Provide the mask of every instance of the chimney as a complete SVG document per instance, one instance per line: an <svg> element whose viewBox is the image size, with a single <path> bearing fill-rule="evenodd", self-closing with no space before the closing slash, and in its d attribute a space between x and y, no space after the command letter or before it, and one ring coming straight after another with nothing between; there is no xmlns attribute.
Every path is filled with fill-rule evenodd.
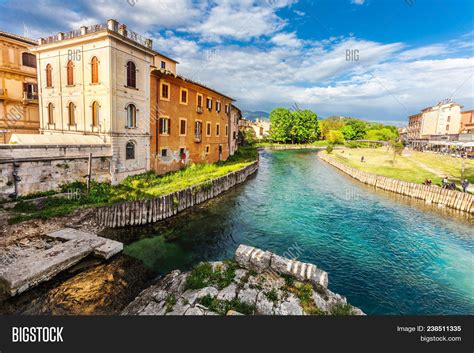
<svg viewBox="0 0 474 353"><path fill-rule="evenodd" d="M87 28L86 26L82 26L81 25L80 30L81 35L83 35L87 34Z"/></svg>
<svg viewBox="0 0 474 353"><path fill-rule="evenodd" d="M117 31L118 23L117 21L113 19L109 19L108 21L107 19L107 28L112 31L116 32Z"/></svg>
<svg viewBox="0 0 474 353"><path fill-rule="evenodd" d="M118 31L120 35L127 36L127 26L125 24L121 24L119 27Z"/></svg>

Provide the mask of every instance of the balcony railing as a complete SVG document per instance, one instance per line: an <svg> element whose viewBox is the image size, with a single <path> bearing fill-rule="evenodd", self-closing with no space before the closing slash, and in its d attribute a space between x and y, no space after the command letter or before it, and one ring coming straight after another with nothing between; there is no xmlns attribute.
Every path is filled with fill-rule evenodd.
<svg viewBox="0 0 474 353"><path fill-rule="evenodd" d="M196 143L200 143L202 139L202 134L200 133L196 133L194 139L194 140Z"/></svg>
<svg viewBox="0 0 474 353"><path fill-rule="evenodd" d="M38 95L37 93L29 92L23 92L23 100L27 102L33 102L38 100Z"/></svg>

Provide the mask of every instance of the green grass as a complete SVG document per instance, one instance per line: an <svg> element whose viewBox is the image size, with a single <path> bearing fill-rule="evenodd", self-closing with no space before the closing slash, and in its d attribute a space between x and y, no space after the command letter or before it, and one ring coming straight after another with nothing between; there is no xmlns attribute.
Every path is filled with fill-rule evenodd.
<svg viewBox="0 0 474 353"><path fill-rule="evenodd" d="M333 305L330 312L331 312L331 315L336 315L340 316L345 315L352 315L353 313L353 309L351 305L349 304L336 304L334 305Z"/></svg>
<svg viewBox="0 0 474 353"><path fill-rule="evenodd" d="M198 265L191 271L186 280L186 289L200 289L205 287L214 285L221 289L226 287L231 284L235 276L235 271L237 267L236 263L232 261L225 261L225 268L219 268L213 269L210 263L202 263Z"/></svg>
<svg viewBox="0 0 474 353"><path fill-rule="evenodd" d="M74 182L62 186L62 192L71 193L72 198L64 197L53 197L50 192L40 194L47 195L46 199L36 205L26 201L31 195L24 196L12 210L14 214L9 220L9 224L13 224L32 219L46 219L57 216L67 215L80 208L96 207L126 201L132 201L156 197L174 192L202 183L205 188L206 182L242 168L255 161L258 157L258 153L255 147L241 147L237 153L226 161L213 164L193 164L181 170L163 175L157 175L153 172L149 172L139 175L126 178L120 184L113 186L108 183L92 182L90 194L86 193L86 184L82 182Z"/></svg>
<svg viewBox="0 0 474 353"><path fill-rule="evenodd" d="M224 300L220 300L216 298L209 295L207 295L197 300L202 305L208 308L208 309L221 315L225 315L229 310L233 310L245 315L252 315L255 313L256 309L255 305L251 305L244 303L237 299L229 300L231 301Z"/></svg>
<svg viewBox="0 0 474 353"><path fill-rule="evenodd" d="M397 155L393 161L393 151L389 150L385 147L378 148L360 148L340 150L334 150L330 156L340 162L360 170L396 179L422 184L427 179L431 179L434 185L440 185L444 176L448 176L449 180L460 186L462 160L459 158L431 153L410 151L410 156ZM474 160L465 159L465 176L472 185L474 182ZM361 162L361 156L364 156L365 161Z"/></svg>

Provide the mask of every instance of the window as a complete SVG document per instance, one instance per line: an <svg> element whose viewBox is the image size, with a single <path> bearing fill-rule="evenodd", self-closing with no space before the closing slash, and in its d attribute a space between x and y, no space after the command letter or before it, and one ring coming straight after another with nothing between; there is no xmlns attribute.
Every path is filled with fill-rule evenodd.
<svg viewBox="0 0 474 353"><path fill-rule="evenodd" d="M170 133L170 119L168 118L160 118L159 121L159 133L163 135L169 135Z"/></svg>
<svg viewBox="0 0 474 353"><path fill-rule="evenodd" d="M195 139L200 141L202 133L202 122L200 121L196 121L195 124Z"/></svg>
<svg viewBox="0 0 474 353"><path fill-rule="evenodd" d="M53 115L54 111L54 107L52 103L49 103L48 106L48 124L53 124L54 122L54 117Z"/></svg>
<svg viewBox="0 0 474 353"><path fill-rule="evenodd" d="M227 115L230 111L230 106L231 105L227 104L225 106L225 112Z"/></svg>
<svg viewBox="0 0 474 353"><path fill-rule="evenodd" d="M73 126L76 125L75 118L75 107L74 103L70 102L68 106L68 124L69 126Z"/></svg>
<svg viewBox="0 0 474 353"><path fill-rule="evenodd" d="M221 103L220 101L216 101L216 111L219 112L221 111Z"/></svg>
<svg viewBox="0 0 474 353"><path fill-rule="evenodd" d="M99 105L97 101L94 101L92 104L91 111L92 109L92 125L93 127L97 127L98 126L99 116Z"/></svg>
<svg viewBox="0 0 474 353"><path fill-rule="evenodd" d="M181 136L186 136L187 131L186 120L187 119L180 118L179 121L180 125L180 129L179 134Z"/></svg>
<svg viewBox="0 0 474 353"><path fill-rule="evenodd" d="M450 122L450 116L447 117L447 122Z"/></svg>
<svg viewBox="0 0 474 353"><path fill-rule="evenodd" d="M23 53L22 54L22 65L30 67L35 68L37 67L36 62L36 56L30 53L25 52Z"/></svg>
<svg viewBox="0 0 474 353"><path fill-rule="evenodd" d="M228 134L228 126L226 123L225 128L225 135L227 138Z"/></svg>
<svg viewBox="0 0 474 353"><path fill-rule="evenodd" d="M135 159L135 145L133 142L129 141L126 145L126 158L127 160L131 159Z"/></svg>
<svg viewBox="0 0 474 353"><path fill-rule="evenodd" d="M136 88L136 66L133 62L129 61L126 66L126 70L127 86L130 87Z"/></svg>
<svg viewBox="0 0 474 353"><path fill-rule="evenodd" d="M188 104L188 90L183 88L181 88L180 91L180 104Z"/></svg>
<svg viewBox="0 0 474 353"><path fill-rule="evenodd" d="M163 82L161 84L161 88L160 93L161 99L169 101L170 99L170 84Z"/></svg>
<svg viewBox="0 0 474 353"><path fill-rule="evenodd" d="M198 93L197 96L197 107L201 107L202 109L203 103L203 95Z"/></svg>
<svg viewBox="0 0 474 353"><path fill-rule="evenodd" d="M212 98L207 98L207 108L208 110L212 110Z"/></svg>
<svg viewBox="0 0 474 353"><path fill-rule="evenodd" d="M34 100L38 99L38 91L37 84L31 83L23 83L23 87L24 97L25 98L29 100Z"/></svg>
<svg viewBox="0 0 474 353"><path fill-rule="evenodd" d="M161 68L164 69L166 68L166 62L162 61L161 62Z"/></svg>
<svg viewBox="0 0 474 353"><path fill-rule="evenodd" d="M127 118L126 127L129 128L135 128L137 127L136 118L137 110L134 104L129 104L126 109Z"/></svg>
<svg viewBox="0 0 474 353"><path fill-rule="evenodd" d="M97 57L94 56L91 61L91 75L92 75L91 79L91 83L95 84L99 83L98 74L98 61Z"/></svg>
<svg viewBox="0 0 474 353"><path fill-rule="evenodd" d="M451 125L447 124L446 127L446 131L448 131L449 130L449 126Z"/></svg>
<svg viewBox="0 0 474 353"><path fill-rule="evenodd" d="M161 151L161 155L162 157L166 157L167 155L167 149L162 149Z"/></svg>
<svg viewBox="0 0 474 353"><path fill-rule="evenodd" d="M74 65L72 60L69 60L67 64L67 85L70 86L74 85Z"/></svg>
<svg viewBox="0 0 474 353"><path fill-rule="evenodd" d="M51 64L47 64L46 69L46 87L52 87L52 69Z"/></svg>
<svg viewBox="0 0 474 353"><path fill-rule="evenodd" d="M211 136L211 124L212 123L208 122L206 124L206 136L209 137Z"/></svg>
<svg viewBox="0 0 474 353"><path fill-rule="evenodd" d="M218 122L216 125L216 136L220 136L220 125Z"/></svg>
<svg viewBox="0 0 474 353"><path fill-rule="evenodd" d="M181 160L185 160L186 158L186 153L185 148L180 148L180 158Z"/></svg>
<svg viewBox="0 0 474 353"><path fill-rule="evenodd" d="M210 145L206 145L205 149L205 153L208 154L210 153Z"/></svg>

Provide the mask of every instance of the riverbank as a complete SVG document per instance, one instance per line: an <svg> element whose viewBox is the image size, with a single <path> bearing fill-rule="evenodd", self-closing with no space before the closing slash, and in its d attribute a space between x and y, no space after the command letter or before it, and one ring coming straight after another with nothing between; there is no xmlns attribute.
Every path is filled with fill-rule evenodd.
<svg viewBox="0 0 474 353"><path fill-rule="evenodd" d="M434 186L428 186L400 180L386 177L356 169L338 161L327 153L323 152L318 155L321 159L357 180L380 189L423 200L427 203L437 204L441 207L445 206L456 210L474 214L474 195L453 190L449 190Z"/></svg>
<svg viewBox="0 0 474 353"><path fill-rule="evenodd" d="M460 190L461 178L466 178L472 184L474 184L474 160L457 158L446 155L408 150L404 150L401 155L394 155L394 151L385 147L378 148L358 148L339 150L335 150L331 155L332 158L339 162L362 171L400 180L420 184L429 179L435 185L441 186L442 179L447 176L450 182L455 182ZM463 161L464 163L464 175L462 175Z"/></svg>
<svg viewBox="0 0 474 353"><path fill-rule="evenodd" d="M234 260L226 261L201 263L189 272L173 271L156 284L146 289L123 311L121 315L365 315L361 310L347 303L347 299L327 289L328 281L327 273L318 269L315 265L288 259L269 252L241 244L235 252Z"/></svg>
<svg viewBox="0 0 474 353"><path fill-rule="evenodd" d="M119 184L113 186L108 183L100 183L92 182L90 192L87 192L85 182L76 182L63 185L61 189L63 196L53 195L47 195L43 197L31 200L24 196L17 202L2 205L2 219L7 218L10 225L34 219L47 219L69 215L78 210L82 209L95 208L114 204L120 202L143 200L165 195L213 180L246 167L258 159L258 153L254 147L243 147L226 161L213 164L194 164L180 170L163 175L157 175L151 172L127 178Z"/></svg>
<svg viewBox="0 0 474 353"><path fill-rule="evenodd" d="M257 143L256 145L258 150L286 150L309 149L324 149L328 146L328 142L326 141L318 141L308 144L289 144L269 143L265 142Z"/></svg>

